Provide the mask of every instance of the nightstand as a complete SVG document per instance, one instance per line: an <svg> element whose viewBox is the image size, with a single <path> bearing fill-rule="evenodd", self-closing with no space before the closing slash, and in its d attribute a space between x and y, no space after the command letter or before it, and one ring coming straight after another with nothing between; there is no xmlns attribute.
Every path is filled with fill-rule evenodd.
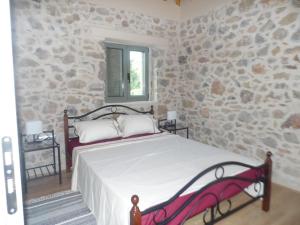
<svg viewBox="0 0 300 225"><path fill-rule="evenodd" d="M166 119L162 119L158 120L158 127L160 130L164 130L174 134L178 133L176 132L178 131L185 130L186 132L186 137L188 140L189 136L189 128L187 127L178 127L176 120L169 121Z"/></svg>
<svg viewBox="0 0 300 225"><path fill-rule="evenodd" d="M27 191L27 182L36 179L49 176L59 175L59 182L61 185L62 181L61 166L60 145L56 142L55 137L53 129L52 131L44 131L41 135L43 139L37 141L31 142L27 142L26 135L22 134L21 137L21 155L23 163L23 169L24 173L23 175L24 187L26 193ZM26 164L25 155L31 152L36 152L38 151L48 151L52 154L51 161L46 163L39 166L34 167L26 168ZM57 169L57 164L58 166L58 172Z"/></svg>

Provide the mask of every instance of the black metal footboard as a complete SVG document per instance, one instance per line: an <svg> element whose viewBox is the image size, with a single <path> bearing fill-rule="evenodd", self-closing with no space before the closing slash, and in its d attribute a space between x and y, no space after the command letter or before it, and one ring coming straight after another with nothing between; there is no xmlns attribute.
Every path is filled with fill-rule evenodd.
<svg viewBox="0 0 300 225"><path fill-rule="evenodd" d="M203 223L206 225L212 225L234 213L259 199L263 199L263 210L268 211L270 203L271 183L272 161L270 152L268 152L266 162L259 166L255 166L233 161L220 163L212 166L201 172L176 193L173 197L166 201L140 212L137 206L139 199L136 195L132 197L133 206L131 212L131 225L156 225L179 224L183 224L192 217L203 212ZM212 181L189 194L184 193L198 181L212 172L214 178ZM243 168L244 172L235 176L227 176L226 171L231 167L236 167ZM244 194L246 199L237 205L233 204L231 198L238 194ZM181 201L179 205L175 201Z"/></svg>

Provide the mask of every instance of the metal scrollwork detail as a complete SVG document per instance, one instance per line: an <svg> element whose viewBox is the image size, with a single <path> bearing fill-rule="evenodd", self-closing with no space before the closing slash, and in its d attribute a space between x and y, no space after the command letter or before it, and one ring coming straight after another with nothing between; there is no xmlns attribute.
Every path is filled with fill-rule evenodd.
<svg viewBox="0 0 300 225"><path fill-rule="evenodd" d="M225 170L224 172L224 167L222 166L218 166L215 170L215 177L218 181L218 179L222 179L224 176Z"/></svg>
<svg viewBox="0 0 300 225"><path fill-rule="evenodd" d="M226 217L234 211L238 210L259 199L263 196L262 193L264 181L264 167L262 166L255 167L237 162L226 162L217 164L201 172L196 176L181 189L169 200L161 204L155 206L144 211L145 215L152 212L155 213L149 219L153 221L153 224L159 225L164 224L168 224L176 218L180 213L183 217L184 215L182 224L198 212L201 212L197 210L204 210L200 206L204 199L211 198L212 197L214 201L203 213L202 221L206 225L214 224L214 222ZM207 174L214 175L216 179L200 188L198 191L191 193L180 207L173 212L167 212L166 208L179 197L192 185L198 180ZM233 166L231 165L244 167L255 170L250 175L246 174L247 175L242 174L238 176L230 176L225 173L226 166ZM231 201L232 193L242 193L251 198L241 204L237 205ZM222 190L221 190L216 193L209 188L219 184L223 184Z"/></svg>
<svg viewBox="0 0 300 225"><path fill-rule="evenodd" d="M216 209L217 207L217 212L222 216L223 216L230 212L232 207L232 202L229 198L228 200L226 200L217 204ZM229 203L228 204L228 206L226 210L222 211L220 206L222 205L220 204L225 202Z"/></svg>
<svg viewBox="0 0 300 225"><path fill-rule="evenodd" d="M211 221L206 219L207 215L210 211L210 210L211 209L207 208L204 213L203 216L203 218L202 219L204 224L206 225L210 223L210 222Z"/></svg>
<svg viewBox="0 0 300 225"><path fill-rule="evenodd" d="M254 183L254 191L258 194L260 194L262 190L262 183L261 182L258 182Z"/></svg>
<svg viewBox="0 0 300 225"><path fill-rule="evenodd" d="M116 106L112 106L110 110L111 110L112 113L116 113L118 111L118 107Z"/></svg>
<svg viewBox="0 0 300 225"><path fill-rule="evenodd" d="M162 209L157 210L155 214L154 215L152 220L154 224L158 224L163 221L167 218L167 212L165 208L160 208ZM157 216L160 215L160 212L164 212L163 213L162 219L161 217L159 222L157 219Z"/></svg>

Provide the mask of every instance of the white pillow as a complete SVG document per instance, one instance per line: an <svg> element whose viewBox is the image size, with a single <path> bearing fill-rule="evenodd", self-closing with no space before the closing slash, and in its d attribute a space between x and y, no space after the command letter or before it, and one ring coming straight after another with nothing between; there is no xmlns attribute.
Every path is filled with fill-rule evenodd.
<svg viewBox="0 0 300 225"><path fill-rule="evenodd" d="M82 121L74 123L74 126L79 137L79 142L82 143L86 143L108 139L113 138L120 137L120 132L117 125L116 121L115 121L111 119L99 119L101 120Z"/></svg>
<svg viewBox="0 0 300 225"><path fill-rule="evenodd" d="M157 127L157 123L155 119L154 119L152 115L120 115L117 119L118 125L119 123L119 128L122 133L123 138L124 137L128 137L133 135L142 134L156 133L160 132Z"/></svg>

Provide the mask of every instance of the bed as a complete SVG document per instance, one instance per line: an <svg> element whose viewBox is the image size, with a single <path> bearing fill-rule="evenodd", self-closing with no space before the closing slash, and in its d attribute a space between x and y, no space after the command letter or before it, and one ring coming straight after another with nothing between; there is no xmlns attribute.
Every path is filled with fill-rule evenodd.
<svg viewBox="0 0 300 225"><path fill-rule="evenodd" d="M65 110L64 119L66 150L68 154L67 164L72 165L68 160L73 161L72 189L80 191L83 195L84 200L95 216L99 225L144 225L183 224L189 219L203 212L203 224L213 224L257 200L262 199L262 209L267 212L270 208L272 163L270 151L266 155L266 161L260 162L233 153L167 133L160 133L108 140L104 142L95 142L83 145L71 145L72 141L77 138L72 129L71 121L82 120L96 120L100 118L127 114L131 112L139 114L153 114L153 107L148 111L139 111L126 106L118 105L105 106L81 116L69 116ZM231 198L239 194L247 196L245 201L236 206L232 203Z"/></svg>

